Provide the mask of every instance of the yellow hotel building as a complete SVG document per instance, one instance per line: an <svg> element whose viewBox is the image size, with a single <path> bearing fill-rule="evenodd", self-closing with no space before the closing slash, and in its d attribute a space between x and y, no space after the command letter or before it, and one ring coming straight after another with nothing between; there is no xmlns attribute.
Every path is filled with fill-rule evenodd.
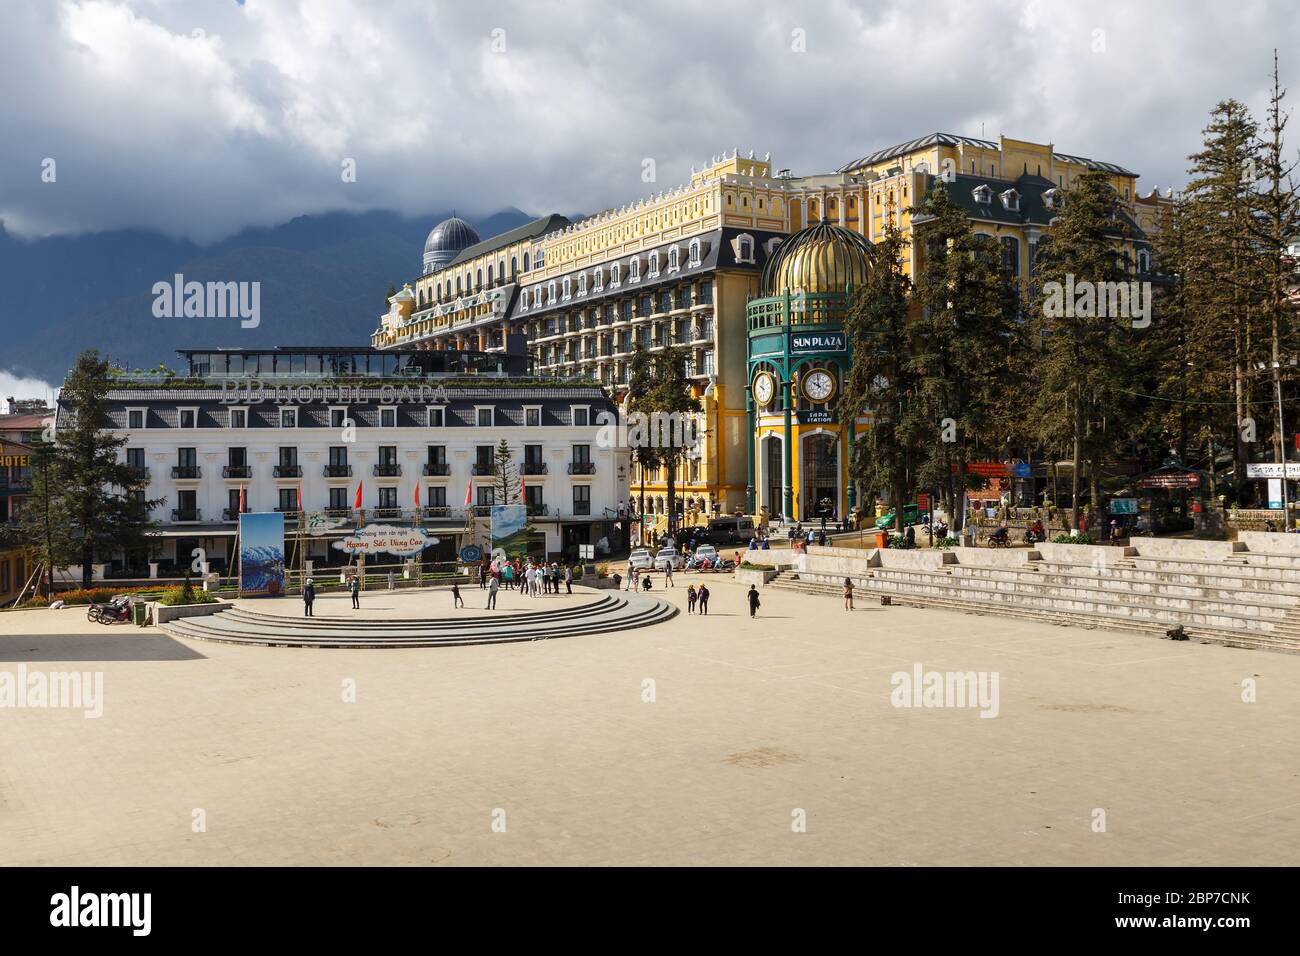
<svg viewBox="0 0 1300 956"><path fill-rule="evenodd" d="M808 521L828 497L832 517L844 517L852 502L845 448L852 434L832 411L849 352L820 349L812 361L754 361L754 301L768 301L757 321L780 324L773 288L764 284L764 271L788 237L821 222L875 242L890 215L910 234L910 208L939 177L956 185L977 231L997 243L1007 267L1029 277L1038 239L1050 227L1052 203L1087 168L1107 172L1141 236L1156 231L1167 197L1137 195L1137 174L1119 166L1056 151L1052 144L934 134L855 159L831 173L801 176L774 169L770 157L732 151L713 158L681 185L574 222L552 214L484 242L457 218L440 224L429 234L420 277L393 296L371 339L376 348L505 348L505 335L524 334L538 375L595 379L624 401L632 346L639 341L653 351L671 344L688 348L692 388L702 405L703 456L683 464L676 479L681 508L727 512L759 508ZM667 505L663 470L646 476L647 511L662 516ZM753 387L760 371L769 375L776 396L756 405ZM816 391L832 390L826 402L812 402L800 376L815 370ZM1140 269L1150 268L1150 252L1140 240L1133 252ZM631 495L640 494L640 475L627 475ZM790 283L809 274L797 270L781 280L797 296ZM809 333L785 315L788 334ZM838 293L819 278L815 294ZM788 435L781 402L793 410ZM915 248L904 267L916 274ZM868 426L860 417L852 432Z"/></svg>

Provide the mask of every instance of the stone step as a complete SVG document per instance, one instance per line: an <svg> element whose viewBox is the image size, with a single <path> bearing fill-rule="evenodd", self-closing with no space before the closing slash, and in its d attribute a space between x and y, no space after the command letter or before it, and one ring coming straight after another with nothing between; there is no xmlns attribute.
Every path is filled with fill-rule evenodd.
<svg viewBox="0 0 1300 956"><path fill-rule="evenodd" d="M243 609L232 609L207 616L184 618L162 625L163 630L176 636L219 642L291 647L332 647L357 648L456 646L460 645L519 642L634 629L668 621L679 612L674 604L645 594L617 598L608 597L569 609L556 609L550 612L508 612L464 618L343 620L289 617Z"/></svg>

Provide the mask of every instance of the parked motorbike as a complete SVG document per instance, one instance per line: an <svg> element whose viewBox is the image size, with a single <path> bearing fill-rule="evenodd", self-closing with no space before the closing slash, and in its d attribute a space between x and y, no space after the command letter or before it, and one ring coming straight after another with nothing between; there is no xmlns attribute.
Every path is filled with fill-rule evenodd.
<svg viewBox="0 0 1300 956"><path fill-rule="evenodd" d="M125 595L119 595L112 598L109 602L101 604L92 603L88 607L88 620L107 625L129 621L130 617L131 599Z"/></svg>
<svg viewBox="0 0 1300 956"><path fill-rule="evenodd" d="M1001 527L990 534L988 539L989 547L1010 547L1010 535L1007 528Z"/></svg>

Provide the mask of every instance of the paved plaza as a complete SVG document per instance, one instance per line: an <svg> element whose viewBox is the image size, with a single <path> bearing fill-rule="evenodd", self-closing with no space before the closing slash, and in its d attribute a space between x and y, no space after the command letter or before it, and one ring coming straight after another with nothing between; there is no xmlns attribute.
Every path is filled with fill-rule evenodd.
<svg viewBox="0 0 1300 956"><path fill-rule="evenodd" d="M711 614L614 634L491 646L377 650L283 649L176 640L154 629L88 624L82 608L0 614L0 673L80 670L103 673L103 715L29 706L0 708L0 864L461 864L1282 865L1300 857L1300 657L868 602L847 613L836 598L767 589L757 620L750 621L741 584L710 575ZM972 707L896 707L891 676L924 670L997 674L997 716L989 719ZM447 591L364 594L366 616L452 614ZM347 615L348 597L327 595L317 600L317 616ZM680 573L675 589L654 592L684 606L687 583L701 578ZM301 614L298 600L256 602L257 609ZM594 599L586 592L537 600L540 607ZM469 615L483 614L484 593L465 587ZM501 608L530 606L516 593L502 591Z"/></svg>

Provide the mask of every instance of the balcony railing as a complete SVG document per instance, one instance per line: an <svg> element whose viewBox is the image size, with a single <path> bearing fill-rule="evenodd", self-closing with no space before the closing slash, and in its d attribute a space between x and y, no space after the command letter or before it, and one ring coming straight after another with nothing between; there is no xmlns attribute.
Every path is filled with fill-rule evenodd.
<svg viewBox="0 0 1300 956"><path fill-rule="evenodd" d="M475 462L472 467L472 474L475 476L490 476L496 473L495 463L485 463Z"/></svg>
<svg viewBox="0 0 1300 956"><path fill-rule="evenodd" d="M571 475L587 475L594 474L596 470L595 463L588 461L574 461L569 463L567 472Z"/></svg>
<svg viewBox="0 0 1300 956"><path fill-rule="evenodd" d="M450 473L450 464L445 462L429 462L424 465L423 472L424 476L448 476Z"/></svg>
<svg viewBox="0 0 1300 956"><path fill-rule="evenodd" d="M402 469L400 464L392 463L394 464L377 464L372 467L372 474L376 477L399 477L402 473Z"/></svg>
<svg viewBox="0 0 1300 956"><path fill-rule="evenodd" d="M472 506L472 510L475 517L489 517L493 506L489 504L477 504Z"/></svg>
<svg viewBox="0 0 1300 956"><path fill-rule="evenodd" d="M284 464L280 464L273 467L273 477L278 479L285 478L298 478L302 477L302 467L296 464L292 465Z"/></svg>
<svg viewBox="0 0 1300 956"><path fill-rule="evenodd" d="M447 506L425 506L423 509L423 516L427 518L445 518L450 517L452 513L452 509Z"/></svg>
<svg viewBox="0 0 1300 956"><path fill-rule="evenodd" d="M235 508L225 508L222 513L222 520L226 522L232 522L237 520L240 513L239 509Z"/></svg>
<svg viewBox="0 0 1300 956"><path fill-rule="evenodd" d="M292 506L277 506L274 511L289 515L295 515L299 514L298 506L294 505Z"/></svg>
<svg viewBox="0 0 1300 956"><path fill-rule="evenodd" d="M394 520L402 518L402 512L401 508L395 507L379 507L374 509L370 512L370 516L376 519L383 520Z"/></svg>
<svg viewBox="0 0 1300 956"><path fill-rule="evenodd" d="M529 461L525 460L520 467L521 474L526 475L544 475L548 473L548 469L547 464L543 461Z"/></svg>
<svg viewBox="0 0 1300 956"><path fill-rule="evenodd" d="M171 520L174 522L197 522L201 520L201 510L197 508L185 509L185 507L171 510Z"/></svg>
<svg viewBox="0 0 1300 956"><path fill-rule="evenodd" d="M138 481L146 481L150 480L150 469L145 466L133 466L127 465L131 473Z"/></svg>
<svg viewBox="0 0 1300 956"><path fill-rule="evenodd" d="M223 467L222 472L223 478L251 478L252 474L252 468L248 465L228 465Z"/></svg>
<svg viewBox="0 0 1300 956"><path fill-rule="evenodd" d="M325 515L332 518L346 518L352 516L352 509L347 507L331 507L324 509Z"/></svg>
<svg viewBox="0 0 1300 956"><path fill-rule="evenodd" d="M333 478L352 477L352 467L347 464L328 464L324 466L323 473L324 477Z"/></svg>
<svg viewBox="0 0 1300 956"><path fill-rule="evenodd" d="M171 468L171 477L174 479L197 479L201 477L201 466L193 465L182 466L178 465Z"/></svg>
<svg viewBox="0 0 1300 956"><path fill-rule="evenodd" d="M546 516L548 513L548 505L544 503L531 504L531 503L526 505L528 516Z"/></svg>

